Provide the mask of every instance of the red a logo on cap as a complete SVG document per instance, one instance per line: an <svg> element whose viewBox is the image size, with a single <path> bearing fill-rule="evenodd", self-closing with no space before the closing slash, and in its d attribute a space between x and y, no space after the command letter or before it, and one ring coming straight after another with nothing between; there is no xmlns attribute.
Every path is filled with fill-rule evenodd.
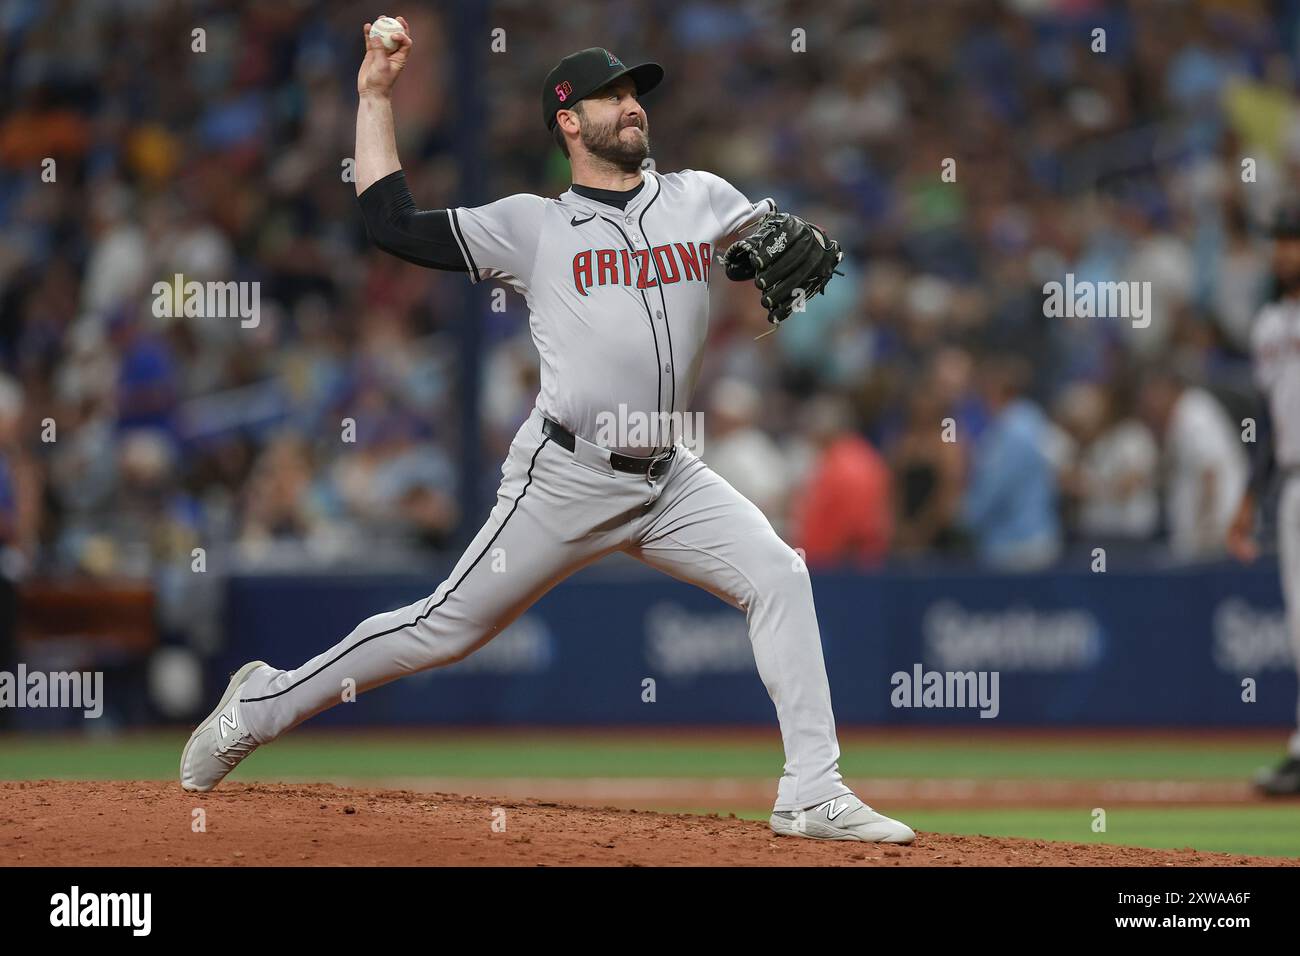
<svg viewBox="0 0 1300 956"><path fill-rule="evenodd" d="M566 102L572 91L571 84L567 81L558 84L554 89L560 102Z"/></svg>
<svg viewBox="0 0 1300 956"><path fill-rule="evenodd" d="M624 66L616 55L607 50L606 51L608 61L610 66Z"/></svg>

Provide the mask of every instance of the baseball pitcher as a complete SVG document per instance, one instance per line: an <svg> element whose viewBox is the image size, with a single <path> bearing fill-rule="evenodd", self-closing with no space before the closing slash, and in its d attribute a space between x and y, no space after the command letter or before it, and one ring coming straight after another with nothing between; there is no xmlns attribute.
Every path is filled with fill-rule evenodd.
<svg viewBox="0 0 1300 956"><path fill-rule="evenodd" d="M660 174L642 167L649 152L648 117L640 99L664 79L659 64L628 67L608 49L590 48L567 56L549 73L542 92L543 122L571 163L572 186L556 199L519 193L476 208L417 209L397 156L390 91L414 48L404 20L393 51L371 38L357 79L356 186L362 215L375 245L418 266L466 273L471 282L499 279L524 297L542 368L536 406L513 438L492 513L446 580L416 604L369 618L316 657L288 670L253 661L236 672L218 706L189 739L181 759L181 786L198 792L213 789L248 753L338 702L349 678L360 692L414 672L457 662L491 640L560 580L617 550L710 591L745 612L757 668L776 708L786 757L769 826L777 833L825 839L909 844L914 831L864 805L840 780L838 743L808 572L759 511L682 444L672 428L626 430L646 437L644 445L612 447L599 441L602 416L620 413L671 424L690 406L706 339L709 283L719 258L729 279L755 282L770 323L779 324L834 276L841 249L819 227L778 210L770 198L753 204L719 176L699 171ZM490 553L505 554L507 571L493 571ZM719 245L747 233L718 256Z"/></svg>

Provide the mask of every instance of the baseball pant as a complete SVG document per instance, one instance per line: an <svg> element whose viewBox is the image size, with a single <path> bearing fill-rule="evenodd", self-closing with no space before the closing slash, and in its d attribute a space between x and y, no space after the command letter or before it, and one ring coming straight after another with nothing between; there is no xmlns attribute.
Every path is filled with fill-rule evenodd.
<svg viewBox="0 0 1300 956"><path fill-rule="evenodd" d="M243 686L240 703L246 725L257 742L266 743L341 700L349 678L359 693L414 672L458 662L497 635L560 580L611 552L622 551L677 578L705 588L746 613L757 668L777 711L786 758L774 810L801 810L848 792L838 770L839 751L809 576L797 554L782 541L760 511L681 444L668 471L658 479L613 471L606 453L579 438L572 453L542 434L542 415L535 409L516 434L502 469L502 479L492 514L450 574L426 600L368 618L337 644L294 670L257 669Z"/></svg>

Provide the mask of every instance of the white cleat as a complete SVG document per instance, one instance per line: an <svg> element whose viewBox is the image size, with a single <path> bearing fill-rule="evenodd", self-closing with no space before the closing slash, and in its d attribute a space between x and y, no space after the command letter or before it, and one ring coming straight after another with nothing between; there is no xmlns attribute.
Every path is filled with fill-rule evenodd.
<svg viewBox="0 0 1300 956"><path fill-rule="evenodd" d="M847 793L802 811L774 811L769 821L772 831L779 835L817 839L899 844L911 844L915 838L915 832L907 825L878 813L852 793Z"/></svg>
<svg viewBox="0 0 1300 956"><path fill-rule="evenodd" d="M182 753L180 768L180 780L183 790L195 792L209 792L258 746L243 723L238 700L238 691L254 670L267 664L261 661L254 661L246 664L233 674L217 708L202 722L190 737Z"/></svg>

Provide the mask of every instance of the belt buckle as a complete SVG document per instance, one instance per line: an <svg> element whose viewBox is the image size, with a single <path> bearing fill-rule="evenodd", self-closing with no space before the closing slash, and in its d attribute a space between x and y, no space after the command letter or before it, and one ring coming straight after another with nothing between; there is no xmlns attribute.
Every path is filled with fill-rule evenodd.
<svg viewBox="0 0 1300 956"><path fill-rule="evenodd" d="M652 461L647 472L647 476L648 480L656 480L663 476L667 471L675 455L676 448L674 446L659 456Z"/></svg>

